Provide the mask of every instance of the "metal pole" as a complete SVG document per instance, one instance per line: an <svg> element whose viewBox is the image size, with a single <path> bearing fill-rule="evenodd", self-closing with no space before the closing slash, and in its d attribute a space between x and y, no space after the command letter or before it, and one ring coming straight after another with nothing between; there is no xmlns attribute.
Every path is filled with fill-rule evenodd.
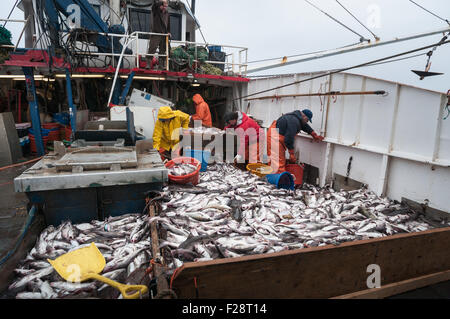
<svg viewBox="0 0 450 319"><path fill-rule="evenodd" d="M28 95L29 109L32 122L32 125L34 133L37 152L39 156L45 156L45 151L41 131L41 126L39 110L36 93L34 79L34 72L32 67L22 67L26 80L26 86Z"/></svg>
<svg viewBox="0 0 450 319"><path fill-rule="evenodd" d="M374 43L360 44L346 48L334 50L327 51L316 54L311 55L305 58L300 59L282 63L278 62L275 64L259 67L254 68L247 71L247 73L252 73L256 72L289 65L327 57L360 50L367 49L390 44L406 41L429 36L442 33L450 32L450 28L447 28L435 31L409 36L402 38L397 38L387 41L381 41Z"/></svg>
<svg viewBox="0 0 450 319"><path fill-rule="evenodd" d="M76 131L76 119L77 109L75 105L73 103L72 90L71 79L69 69L66 69L66 85L68 102L69 106L70 120L72 131L72 137Z"/></svg>
<svg viewBox="0 0 450 319"><path fill-rule="evenodd" d="M132 82L135 75L135 71L131 72L129 76L125 85L125 87L119 100L119 104L122 105L125 103L125 100L130 88L131 88Z"/></svg>
<svg viewBox="0 0 450 319"><path fill-rule="evenodd" d="M21 95L22 91L19 90L18 93L18 102L19 100L18 107L18 122L21 123L22 123L21 112Z"/></svg>
<svg viewBox="0 0 450 319"><path fill-rule="evenodd" d="M139 47L139 34L137 34L136 39L136 66L139 70L140 66L140 62Z"/></svg>
<svg viewBox="0 0 450 319"><path fill-rule="evenodd" d="M166 35L166 58L165 56L166 60L166 70L169 71L169 37L170 36Z"/></svg>

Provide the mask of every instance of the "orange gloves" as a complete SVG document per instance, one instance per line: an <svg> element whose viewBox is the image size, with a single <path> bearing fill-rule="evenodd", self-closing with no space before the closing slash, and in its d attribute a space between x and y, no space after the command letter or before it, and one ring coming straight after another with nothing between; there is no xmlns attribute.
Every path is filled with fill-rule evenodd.
<svg viewBox="0 0 450 319"><path fill-rule="evenodd" d="M319 142L323 141L324 137L319 135L318 135L313 131L311 134L314 140L315 141Z"/></svg>

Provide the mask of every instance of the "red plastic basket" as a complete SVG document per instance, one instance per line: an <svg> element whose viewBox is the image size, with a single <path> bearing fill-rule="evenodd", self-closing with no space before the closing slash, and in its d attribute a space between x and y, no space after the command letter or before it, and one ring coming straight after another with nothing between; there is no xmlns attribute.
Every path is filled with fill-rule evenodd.
<svg viewBox="0 0 450 319"><path fill-rule="evenodd" d="M31 153L36 154L37 152L37 146L36 144L34 135L29 134L30 146ZM46 145L49 140L48 136L44 136L46 137L42 137L43 142L44 146L44 150L46 150Z"/></svg>
<svg viewBox="0 0 450 319"><path fill-rule="evenodd" d="M63 135L63 139L70 141L71 139L72 130L70 126L64 126L64 129L61 129L61 132L64 132L60 135Z"/></svg>
<svg viewBox="0 0 450 319"><path fill-rule="evenodd" d="M61 140L60 135L60 129L61 127L59 123L45 123L47 124L42 124L42 127L45 129L51 130L48 135L49 142L50 141L59 141Z"/></svg>
<svg viewBox="0 0 450 319"><path fill-rule="evenodd" d="M169 174L171 173L168 174L169 180L175 183L180 184L186 184L191 183L196 186L199 182L199 174L201 167L201 163L197 159L189 157L180 157L174 159L170 161L165 164L166 168L170 169L171 168L177 164L191 164L197 166L197 170L195 172L182 176L176 176Z"/></svg>

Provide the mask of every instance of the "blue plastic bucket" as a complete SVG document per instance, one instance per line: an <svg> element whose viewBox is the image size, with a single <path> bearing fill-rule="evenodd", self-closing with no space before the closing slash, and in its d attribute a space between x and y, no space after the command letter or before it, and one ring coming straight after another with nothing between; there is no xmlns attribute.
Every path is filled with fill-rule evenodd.
<svg viewBox="0 0 450 319"><path fill-rule="evenodd" d="M53 115L53 117L54 121L63 125L69 125L70 123L70 115L67 113L57 113Z"/></svg>
<svg viewBox="0 0 450 319"><path fill-rule="evenodd" d="M283 189L294 190L295 186L294 179L292 174L288 172L284 172L280 174L270 174L266 175L266 178L269 183L276 185L278 189L283 188Z"/></svg>
<svg viewBox="0 0 450 319"><path fill-rule="evenodd" d="M191 157L196 159L201 162L201 172L205 172L207 169L208 161L211 155L212 154L208 151L194 150L188 150L184 156Z"/></svg>

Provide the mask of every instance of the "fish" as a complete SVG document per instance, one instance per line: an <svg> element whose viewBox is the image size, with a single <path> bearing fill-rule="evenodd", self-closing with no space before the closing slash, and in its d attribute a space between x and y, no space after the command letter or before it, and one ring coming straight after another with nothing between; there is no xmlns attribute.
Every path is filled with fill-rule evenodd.
<svg viewBox="0 0 450 319"><path fill-rule="evenodd" d="M120 279L122 275L126 275L127 269L136 269L140 267L146 267L145 263L151 259L151 243L148 232L141 232L135 242L131 242L130 233L139 222L142 230L148 229L149 225L147 216L138 213L106 218L104 221L93 221L89 223L73 224L69 221L62 222L58 227L50 226L43 230L39 236L35 245L15 270L15 279L8 289L19 299L27 298L38 299L88 298L92 297L97 298L97 288L102 284L97 282L77 284L61 281L61 277L57 274L47 260L56 258L65 253L89 246L94 242L97 247L102 253L108 265L103 271L104 275Z"/></svg>
<svg viewBox="0 0 450 319"><path fill-rule="evenodd" d="M218 236L218 234L214 235L206 235L194 236L190 235L187 239L178 246L179 249L189 249L193 247L195 247L193 246L199 242L210 241L213 239L213 238Z"/></svg>
<svg viewBox="0 0 450 319"><path fill-rule="evenodd" d="M196 171L198 167L194 165L185 163L181 163L183 164L176 164L170 168L169 169L169 174L175 176L182 176L190 174Z"/></svg>
<svg viewBox="0 0 450 319"><path fill-rule="evenodd" d="M97 287L95 283L73 283L65 281L60 281L56 282L51 282L50 285L52 288L60 290L64 290L68 292L83 291L91 291L97 289Z"/></svg>
<svg viewBox="0 0 450 319"><path fill-rule="evenodd" d="M18 299L43 299L43 297L41 293L39 292L20 292L22 293L18 293L15 298Z"/></svg>
<svg viewBox="0 0 450 319"><path fill-rule="evenodd" d="M41 281L40 284L40 288L41 294L43 299L51 299L56 297L57 295L50 285L47 281Z"/></svg>
<svg viewBox="0 0 450 319"><path fill-rule="evenodd" d="M26 276L15 282L11 284L8 288L8 289L13 291L25 288L26 284L31 281L38 279L40 279L53 273L54 269L52 266L38 270L31 274Z"/></svg>
<svg viewBox="0 0 450 319"><path fill-rule="evenodd" d="M145 249L141 248L130 254L126 256L119 259L115 259L105 265L104 272L108 272L121 268L127 267L134 258Z"/></svg>
<svg viewBox="0 0 450 319"><path fill-rule="evenodd" d="M180 263L176 259L182 262L207 260L218 258L232 258L244 255L259 254L286 250L322 246L330 244L337 245L343 242L380 237L401 232L430 229L431 224L419 225L405 223L420 218L410 214L396 215L396 219L389 220L380 212L390 207L401 208L393 201L379 197L373 192L364 187L353 191L333 190L329 184L322 188L304 183L301 189L291 191L278 189L248 172L242 171L227 163L217 163L208 167L208 171L200 173L200 180L196 187L200 187L202 192L190 193L185 189L168 187L164 190L168 205L163 204L159 226L165 230L160 247L172 253L172 258L167 261L172 267ZM389 224L400 225L396 229ZM218 238L207 237L219 234Z"/></svg>
<svg viewBox="0 0 450 319"><path fill-rule="evenodd" d="M31 279L48 265L41 263L49 256L87 246L94 241L99 247L107 262L102 274L106 274L117 279L124 279L138 269L147 268L152 257L150 231L150 224L155 223L159 231L159 248L163 257L165 274L169 276L186 262L195 262L260 254L268 254L288 250L329 245L339 245L346 242L382 237L402 233L422 231L450 225L448 221L434 221L421 214L416 214L402 204L376 194L365 187L351 191L335 190L329 185L321 187L303 183L302 187L291 190L279 189L247 171L241 171L232 165L224 163L215 163L199 174L199 183L193 188L168 186L162 189L160 203L161 209L158 216L151 218L144 214L130 214L77 225L66 222L57 227L48 228L41 233L35 245L16 269L15 292L40 293L39 286L34 280L29 286L20 281L25 278ZM83 296L118 298L116 294L106 290L97 296L98 289L81 292L52 283L62 281L56 273L45 276L41 273L37 277L48 282L57 294L57 298L75 298ZM95 284L103 290L108 287Z"/></svg>

